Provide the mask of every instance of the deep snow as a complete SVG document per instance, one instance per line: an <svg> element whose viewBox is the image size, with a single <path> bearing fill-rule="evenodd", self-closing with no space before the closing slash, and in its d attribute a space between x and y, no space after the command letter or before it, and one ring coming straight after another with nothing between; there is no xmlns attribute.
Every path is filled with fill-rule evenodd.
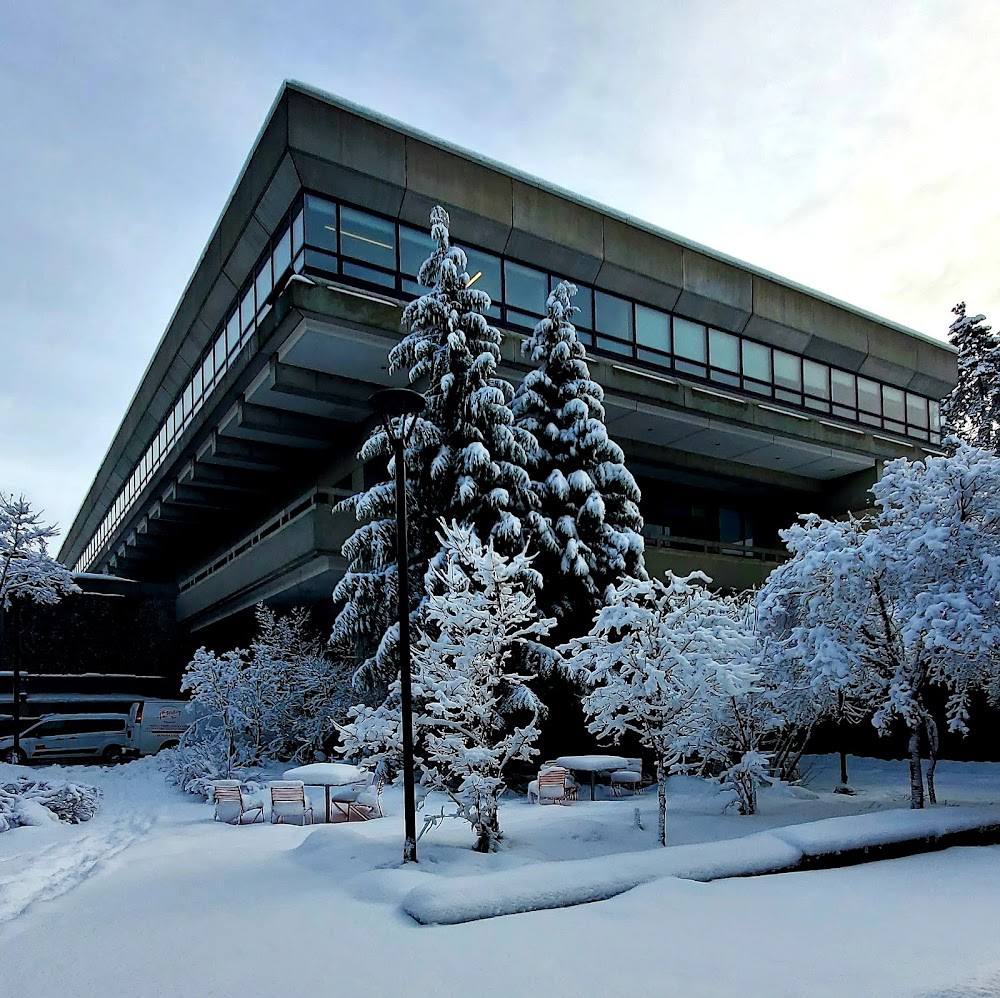
<svg viewBox="0 0 1000 998"><path fill-rule="evenodd" d="M450 926L420 927L403 913L399 905L414 887L501 870L528 880L537 864L655 850L655 796L540 807L513 799L502 808L505 849L492 857L472 853L469 827L450 821L423 836L418 868L401 869L400 795L385 794L385 820L315 827L255 825L236 828L212 823L210 807L165 786L151 759L115 769L71 767L64 776L104 787L105 807L88 825L18 829L0 837L0 994L31 998L71 995L267 995L289 991L288 958L297 964L295 989L350 991L361 994L590 995L1000 995L1000 953L996 927L1000 910L1000 847L967 848L844 869L702 883L667 878L648 883L608 901ZM810 790L783 788L762 793L760 816L720 815L722 799L698 780L671 780L667 836L675 844L719 841L827 817L898 807L907 799L906 764L853 761L854 798L835 795L837 760L823 758L813 766ZM941 763L938 776L942 800L972 805L1000 801L1000 766Z"/></svg>

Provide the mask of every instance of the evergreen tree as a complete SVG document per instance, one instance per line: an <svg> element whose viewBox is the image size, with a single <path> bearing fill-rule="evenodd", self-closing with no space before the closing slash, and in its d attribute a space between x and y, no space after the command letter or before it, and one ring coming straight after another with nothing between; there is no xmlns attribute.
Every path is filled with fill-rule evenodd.
<svg viewBox="0 0 1000 998"><path fill-rule="evenodd" d="M624 463L624 454L606 431L602 388L591 379L584 348L572 323L571 297L578 289L563 281L549 294L546 317L539 322L523 348L539 366L519 386L512 405L517 425L537 437L539 446L528 466L541 507L527 514L531 545L539 551L536 566L547 583L540 597L546 610L558 618L565 638L587 630L608 589L626 577L646 579L639 489Z"/></svg>
<svg viewBox="0 0 1000 998"><path fill-rule="evenodd" d="M949 329L949 340L958 350L958 381L956 387L943 403L942 413L949 427L970 444L1000 453L1000 340L985 322L985 315L967 316L965 302L960 302L951 310L957 317Z"/></svg>
<svg viewBox="0 0 1000 998"><path fill-rule="evenodd" d="M412 626L419 628L419 608L426 597L425 576L432 580L442 549L437 534L440 518L473 528L478 536L508 555L523 546L523 514L537 505L525 466L537 445L531 434L514 424L510 406L514 388L496 374L502 335L484 317L491 304L489 294L469 286L466 253L450 244L448 214L439 205L431 211L431 236L436 247L421 268L418 280L432 291L406 306L402 323L409 333L389 352L389 371L407 370L410 382L426 385L424 414L417 419L405 453L408 494L408 539ZM387 682L395 675L398 626L396 619L395 502L393 481L387 481L342 502L338 508L353 512L361 524L342 549L350 568L335 590L333 599L344 602L333 628L333 640L358 646L364 657L356 678L368 685ZM391 479L393 446L383 428L374 430L359 454L363 461L388 460Z"/></svg>

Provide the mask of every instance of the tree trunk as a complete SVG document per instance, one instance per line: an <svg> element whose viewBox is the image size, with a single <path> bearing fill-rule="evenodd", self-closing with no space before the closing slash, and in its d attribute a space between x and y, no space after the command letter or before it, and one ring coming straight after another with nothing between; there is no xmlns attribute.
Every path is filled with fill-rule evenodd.
<svg viewBox="0 0 1000 998"><path fill-rule="evenodd" d="M656 767L658 790L658 832L661 846L666 846L666 773L664 768L662 762L658 761Z"/></svg>
<svg viewBox="0 0 1000 998"><path fill-rule="evenodd" d="M474 847L474 851L485 853L497 852L499 842L502 837L498 821L498 810L494 804L494 807L480 812L480 821L476 827L477 835L477 840Z"/></svg>
<svg viewBox="0 0 1000 998"><path fill-rule="evenodd" d="M924 805L924 789L919 740L919 721L910 728L909 755L911 809L922 809Z"/></svg>
<svg viewBox="0 0 1000 998"><path fill-rule="evenodd" d="M936 805L937 801L934 779L939 747L938 731L936 723L933 718L928 715L924 719L929 751L929 764L926 775L928 799L931 805Z"/></svg>

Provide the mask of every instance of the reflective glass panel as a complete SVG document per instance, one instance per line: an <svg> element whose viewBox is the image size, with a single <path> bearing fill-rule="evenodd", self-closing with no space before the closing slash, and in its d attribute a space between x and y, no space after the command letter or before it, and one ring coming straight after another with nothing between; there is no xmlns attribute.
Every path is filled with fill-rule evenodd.
<svg viewBox="0 0 1000 998"><path fill-rule="evenodd" d="M216 338L214 345L214 364L217 375L221 373L225 366L226 362L226 341L225 330L222 330Z"/></svg>
<svg viewBox="0 0 1000 998"><path fill-rule="evenodd" d="M234 353L239 344L239 335L240 331L239 320L239 311L237 310L232 314L227 322L226 329L226 336L228 351L230 355Z"/></svg>
<svg viewBox="0 0 1000 998"><path fill-rule="evenodd" d="M292 235L292 253L297 254L301 249L303 245L303 211L299 209L293 220L291 229Z"/></svg>
<svg viewBox="0 0 1000 998"><path fill-rule="evenodd" d="M700 324L675 316L673 322L673 339L674 353L676 357L698 362L704 364L706 360L706 328Z"/></svg>
<svg viewBox="0 0 1000 998"><path fill-rule="evenodd" d="M251 284L243 295L240 305L240 314L241 330L245 331L252 323L255 315L254 298L254 288Z"/></svg>
<svg viewBox="0 0 1000 998"><path fill-rule="evenodd" d="M670 318L667 314L637 303L635 310L636 338L638 344L655 349L667 354L671 353Z"/></svg>
<svg viewBox="0 0 1000 998"><path fill-rule="evenodd" d="M880 387L877 383L862 377L857 377L858 407L868 413L877 414L881 413Z"/></svg>
<svg viewBox="0 0 1000 998"><path fill-rule="evenodd" d="M290 230L286 228L276 241L274 246L273 257L274 276L277 281L291 265L291 241Z"/></svg>
<svg viewBox="0 0 1000 998"><path fill-rule="evenodd" d="M713 367L721 368L726 371L739 373L739 342L736 336L716 329L709 329L709 338L710 362Z"/></svg>
<svg viewBox="0 0 1000 998"><path fill-rule="evenodd" d="M932 432L939 433L941 428L940 417L940 410L939 403L934 400L928 400L930 419L930 428Z"/></svg>
<svg viewBox="0 0 1000 998"><path fill-rule="evenodd" d="M828 400L830 396L830 386L829 382L830 370L827 366L808 359L803 359L803 373L804 387L807 394Z"/></svg>
<svg viewBox="0 0 1000 998"><path fill-rule="evenodd" d="M900 423L904 422L904 394L901 389L886 385L883 385L882 389L883 401L883 414L885 418Z"/></svg>
<svg viewBox="0 0 1000 998"><path fill-rule="evenodd" d="M403 226L399 226L399 233L400 269L402 273L415 279L424 261L430 256L434 245L429 233Z"/></svg>
<svg viewBox="0 0 1000 998"><path fill-rule="evenodd" d="M271 264L270 257L266 257L256 275L255 285L256 291L256 299L258 310L263 307L265 300L270 293L272 287L271 276Z"/></svg>
<svg viewBox="0 0 1000 998"><path fill-rule="evenodd" d="M347 256L394 271L396 267L396 227L394 223L354 209L343 207L340 214L341 230L341 252Z"/></svg>
<svg viewBox="0 0 1000 998"><path fill-rule="evenodd" d="M856 404L856 397L855 376L851 373L836 369L831 369L831 384L833 401L839 405L854 408Z"/></svg>
<svg viewBox="0 0 1000 998"><path fill-rule="evenodd" d="M777 350L773 350L774 380L775 385L790 391L801 391L802 384L801 363L800 357Z"/></svg>
<svg viewBox="0 0 1000 998"><path fill-rule="evenodd" d="M911 393L907 393L906 399L907 411L907 421L910 425L925 429L928 427L928 422L927 399L921 396L915 395Z"/></svg>
<svg viewBox="0 0 1000 998"><path fill-rule="evenodd" d="M506 260L504 268L506 305L541 316L545 314L545 304L547 296L547 275L542 272Z"/></svg>
<svg viewBox="0 0 1000 998"><path fill-rule="evenodd" d="M487 293L494 304L489 313L495 316L499 316L499 305L502 296L501 285L501 267L499 258L477 250L467 249L466 253L468 262L467 270L470 280L469 286Z"/></svg>
<svg viewBox="0 0 1000 998"><path fill-rule="evenodd" d="M770 383L771 379L770 358L770 348L761 344L751 341L743 341L742 346L743 372L745 377L753 379L758 382Z"/></svg>
<svg viewBox="0 0 1000 998"><path fill-rule="evenodd" d="M571 297L571 304L577 311L573 312L572 322L579 329L589 330L594 328L593 305L593 292L591 288L583 285L576 285L577 293ZM553 290L563 279L554 276L550 277L550 286Z"/></svg>
<svg viewBox="0 0 1000 998"><path fill-rule="evenodd" d="M621 298L599 291L595 291L595 327L598 332L603 332L620 339L630 341L632 337L632 314L631 303Z"/></svg>
<svg viewBox="0 0 1000 998"><path fill-rule="evenodd" d="M305 221L305 240L309 245L336 253L338 248L337 239L337 229L336 206L314 196L306 195L304 213Z"/></svg>

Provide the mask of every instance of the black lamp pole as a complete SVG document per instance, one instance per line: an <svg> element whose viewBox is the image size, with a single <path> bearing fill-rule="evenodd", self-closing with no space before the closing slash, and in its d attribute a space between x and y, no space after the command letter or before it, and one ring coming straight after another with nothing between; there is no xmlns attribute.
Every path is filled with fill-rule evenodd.
<svg viewBox="0 0 1000 998"><path fill-rule="evenodd" d="M405 470L404 452L406 444L425 402L423 395L408 389L386 389L371 395L370 404L382 420L394 448L397 533L397 576L399 636L399 654L403 748L405 836L403 855L403 863L417 861L416 838L415 777L412 717L412 692L409 617L408 561Z"/></svg>

